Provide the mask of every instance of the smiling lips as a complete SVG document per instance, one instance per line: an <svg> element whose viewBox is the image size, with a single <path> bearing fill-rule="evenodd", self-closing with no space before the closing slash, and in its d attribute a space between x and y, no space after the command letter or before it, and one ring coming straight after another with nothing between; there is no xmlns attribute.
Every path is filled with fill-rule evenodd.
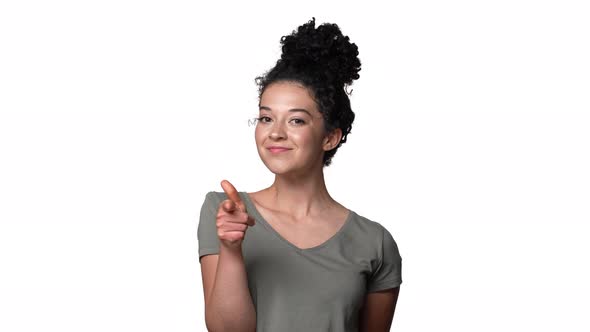
<svg viewBox="0 0 590 332"><path fill-rule="evenodd" d="M292 149L288 148L277 146L271 146L267 148L271 153L275 154L285 152L290 150Z"/></svg>

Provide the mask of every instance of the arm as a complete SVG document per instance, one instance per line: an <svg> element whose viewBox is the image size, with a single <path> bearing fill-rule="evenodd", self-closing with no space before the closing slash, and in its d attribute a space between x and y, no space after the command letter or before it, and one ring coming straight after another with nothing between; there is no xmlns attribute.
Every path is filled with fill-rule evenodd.
<svg viewBox="0 0 590 332"><path fill-rule="evenodd" d="M205 318L207 329L212 332L241 331L248 332L256 330L256 313L247 283L247 275L241 251L230 250L221 244L219 255L206 255L201 258L201 263L205 301Z"/></svg>
<svg viewBox="0 0 590 332"><path fill-rule="evenodd" d="M399 293L400 287L397 287L375 292L368 293L363 306L360 310L359 327L359 332L388 332L390 329Z"/></svg>
<svg viewBox="0 0 590 332"><path fill-rule="evenodd" d="M214 332L251 332L256 330L256 312L249 289L246 269L242 249L242 244L247 228L255 224L255 220L247 214L244 204L241 200L236 189L225 179L221 184L228 198L220 202L216 194L212 192L208 193L202 207L198 231L201 256L200 256L205 302L205 322L208 330Z"/></svg>

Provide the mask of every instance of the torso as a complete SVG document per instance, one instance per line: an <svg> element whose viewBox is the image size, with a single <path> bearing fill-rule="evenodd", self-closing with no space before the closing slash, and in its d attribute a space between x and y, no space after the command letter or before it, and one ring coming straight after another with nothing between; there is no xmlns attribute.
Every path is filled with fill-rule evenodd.
<svg viewBox="0 0 590 332"><path fill-rule="evenodd" d="M285 214L264 207L269 205L264 203L264 199L259 191L254 193L247 193L251 199L257 210L267 223L286 240L301 249L311 248L322 244L336 234L344 224L349 214L349 210L340 204L336 202L334 206L328 209L323 213L310 220L293 220L293 218Z"/></svg>

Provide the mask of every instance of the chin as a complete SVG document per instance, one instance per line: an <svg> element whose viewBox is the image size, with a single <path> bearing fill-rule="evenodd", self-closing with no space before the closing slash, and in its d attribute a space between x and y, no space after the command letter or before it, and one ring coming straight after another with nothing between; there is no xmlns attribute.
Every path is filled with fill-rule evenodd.
<svg viewBox="0 0 590 332"><path fill-rule="evenodd" d="M294 170L293 169L292 165L284 162L272 161L265 161L263 158L263 162L265 165L269 170L270 171L276 175L280 175L289 173Z"/></svg>

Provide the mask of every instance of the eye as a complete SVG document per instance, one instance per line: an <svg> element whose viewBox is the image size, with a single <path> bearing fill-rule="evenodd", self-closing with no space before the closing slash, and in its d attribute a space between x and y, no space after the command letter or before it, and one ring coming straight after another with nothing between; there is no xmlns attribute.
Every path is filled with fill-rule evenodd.
<svg viewBox="0 0 590 332"><path fill-rule="evenodd" d="M305 124L305 121L301 119L295 118L296 119L292 119L292 121L295 121L297 125L300 125Z"/></svg>
<svg viewBox="0 0 590 332"><path fill-rule="evenodd" d="M256 120L263 123L268 122L263 120L265 119L270 119L270 118L266 116L262 116L257 118L256 119Z"/></svg>
<svg viewBox="0 0 590 332"><path fill-rule="evenodd" d="M267 123L271 121L272 120L268 117L266 116L262 116L255 119L259 122L266 123ZM302 125L306 123L304 120L297 118L295 118L290 121L292 121L297 125Z"/></svg>

